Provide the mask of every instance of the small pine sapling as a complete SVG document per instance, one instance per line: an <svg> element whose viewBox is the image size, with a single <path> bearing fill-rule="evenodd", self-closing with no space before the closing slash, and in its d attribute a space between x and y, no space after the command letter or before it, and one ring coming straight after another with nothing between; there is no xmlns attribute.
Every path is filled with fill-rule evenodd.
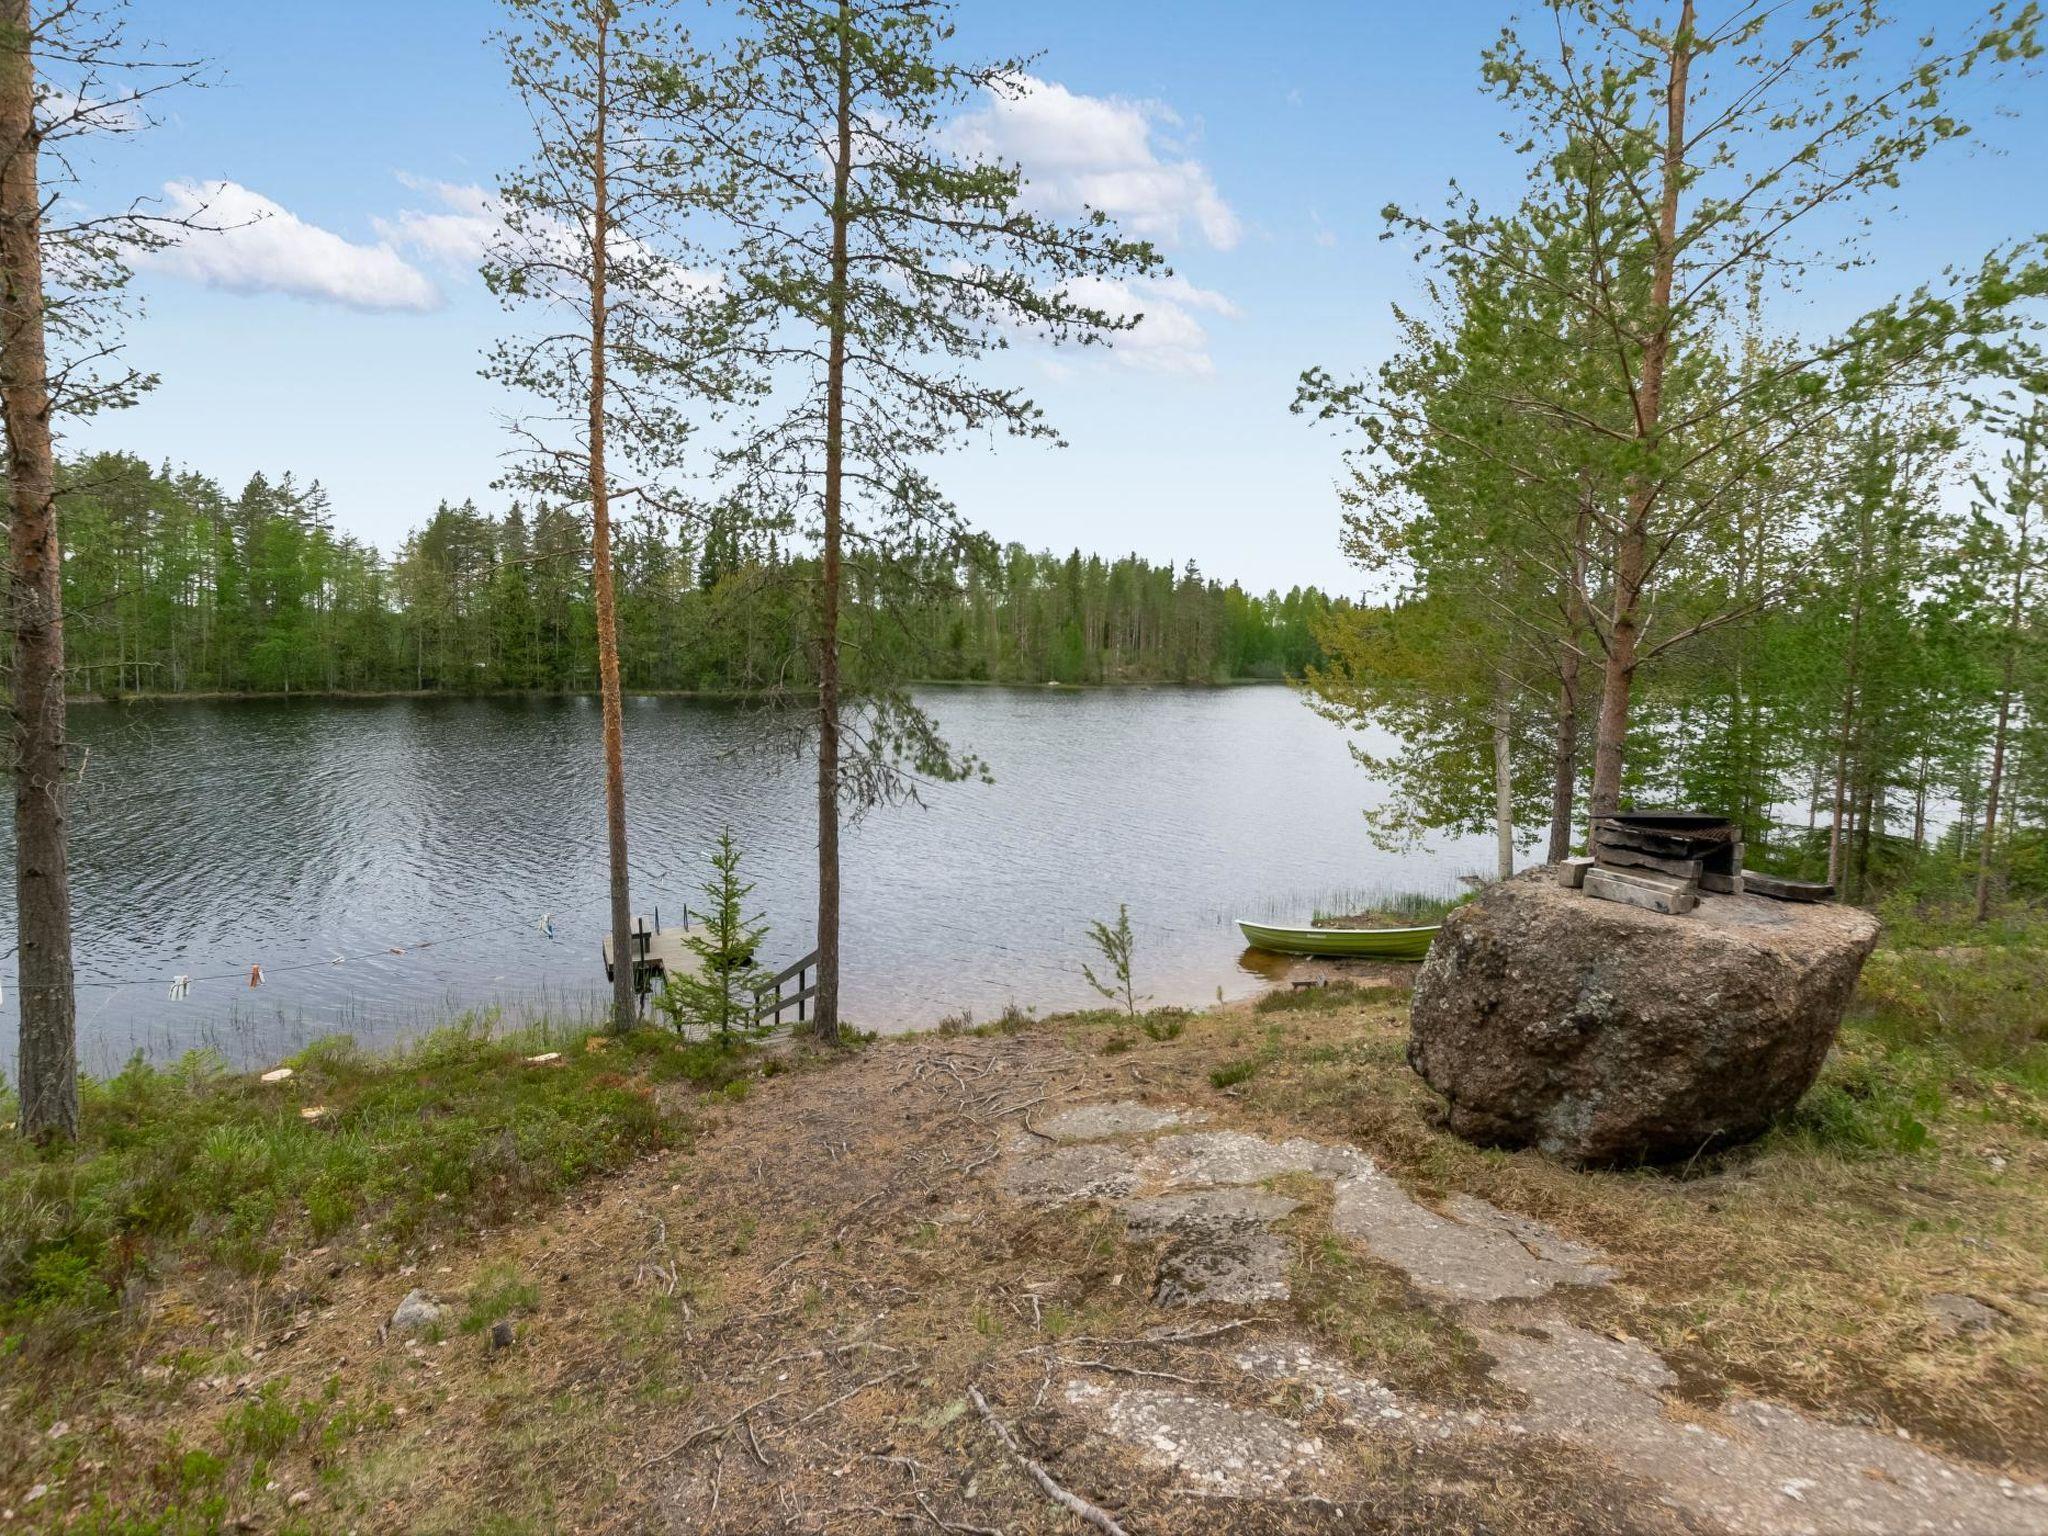
<svg viewBox="0 0 2048 1536"><path fill-rule="evenodd" d="M1099 920L1091 922L1089 936L1111 973L1112 981L1106 984L1086 961L1081 967L1085 977L1092 987L1113 1003L1121 1003L1129 1016L1136 1017L1138 1010L1132 975L1133 936L1126 905L1120 903L1118 921L1113 928Z"/></svg>
<svg viewBox="0 0 2048 1536"><path fill-rule="evenodd" d="M724 1047L767 1032L757 1025L757 995L772 983L772 974L756 964L756 956L769 930L761 915L747 916L744 903L755 887L739 877L741 853L727 827L710 857L711 873L701 888L707 905L703 920L683 941L700 962L693 973L669 977L657 1006L680 1033L694 1026Z"/></svg>

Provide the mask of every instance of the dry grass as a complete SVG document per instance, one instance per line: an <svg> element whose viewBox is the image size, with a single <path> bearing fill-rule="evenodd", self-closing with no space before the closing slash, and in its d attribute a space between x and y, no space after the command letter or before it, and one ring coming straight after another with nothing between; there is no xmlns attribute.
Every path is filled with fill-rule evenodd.
<svg viewBox="0 0 2048 1536"><path fill-rule="evenodd" d="M1610 1254L1622 1273L1615 1287L1576 1296L1583 1320L1651 1342L1683 1368L1848 1418L1895 1425L1989 1463L2036 1471L2048 1463L2048 1200L2047 1102L2018 1072L1981 1073L1947 1062L1939 1103L1923 1102L1911 1150L1888 1149L1860 1131L1833 1139L1805 1113L1754 1146L1703 1156L1688 1169L1606 1172L1570 1170L1535 1154L1476 1149L1440 1129L1435 1099L1405 1065L1405 1003L1333 989L1284 1014L1284 1038L1264 1040L1265 1064L1229 1094L1236 1118L1254 1129L1346 1139L1370 1151L1426 1199L1463 1191L1548 1222ZM1928 1065L1890 1048L1891 1028L1866 999L1813 1096L1823 1106L1848 1083L1890 1115L1871 1079L1916 1081ZM1141 1062L1162 1093L1193 1098L1205 1092L1204 1064L1242 1056L1252 1022L1221 1015L1190 1028L1180 1056ZM2004 1313L2009 1326L1985 1333L1945 1336L1926 1301L1942 1292L1975 1296Z"/></svg>
<svg viewBox="0 0 2048 1536"><path fill-rule="evenodd" d="M1348 1530L1335 1505L1195 1500L1057 1407L1062 1382L1079 1371L1114 1386L1184 1377L1220 1394L1246 1390L1215 1339L1138 1344L1149 1329L1214 1325L1227 1314L1162 1313L1150 1300L1156 1255L1099 1208L1032 1209L1000 1197L989 1177L1005 1148L1063 1100L1130 1096L1209 1109L1217 1125L1356 1142L1427 1198L1464 1190L1544 1220L1612 1255L1621 1280L1571 1301L1585 1323L1655 1343L1711 1394L1727 1382L1889 1425L2037 1477L2048 1459L2039 1403L2048 1399L2048 1220L2038 1098L2008 1078L1958 1078L1913 1152L1832 1141L1809 1122L1678 1173L1573 1173L1532 1155L1475 1150L1439 1129L1432 1099L1403 1064L1402 1004L1387 991L1328 991L1279 1008L1187 1015L1177 1033L1094 1014L982 1035L888 1041L755 1080L744 1101L707 1093L690 1104L695 1146L650 1153L516 1224L358 1260L283 1253L228 1296L202 1271L170 1275L102 1375L89 1381L10 1372L0 1447L0 1497L22 1525L123 1533L207 1531L243 1517L270 1531L1074 1530L1010 1462L964 1399L973 1383L1056 1477L1147 1531ZM1656 1506L1582 1457L1469 1442L1436 1454L1352 1442L1338 1482L1370 1497L1375 1530L1633 1531L1665 1528ZM1256 1326L1310 1334L1384 1381L1455 1408L1495 1393L1464 1330L1409 1294L1400 1276L1329 1236L1327 1186L1293 1180L1294 1296ZM2012 1326L1989 1335L1939 1337L1924 1307L1930 1291L1966 1291L2006 1310ZM414 1284L453 1304L444 1338L408 1345L378 1337L391 1306ZM1891 1068L1860 1034L1830 1069L1831 1084ZM487 1343L498 1315L517 1325L511 1349ZM1250 1059L1257 1070L1217 1088L1217 1068Z"/></svg>

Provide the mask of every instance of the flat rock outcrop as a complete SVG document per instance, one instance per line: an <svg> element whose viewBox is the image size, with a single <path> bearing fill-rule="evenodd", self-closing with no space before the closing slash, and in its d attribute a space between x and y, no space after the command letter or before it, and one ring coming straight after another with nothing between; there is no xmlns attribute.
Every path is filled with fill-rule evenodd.
<svg viewBox="0 0 2048 1536"><path fill-rule="evenodd" d="M1871 915L1845 906L1793 904L1746 896L1706 896L1691 914L1671 916L1586 897L1538 870L1495 886L1447 918L1415 983L1408 1061L1448 1101L1450 1127L1472 1141L1530 1147L1575 1160L1602 1164L1682 1157L1752 1138L1808 1090L1820 1068L1879 927Z"/></svg>

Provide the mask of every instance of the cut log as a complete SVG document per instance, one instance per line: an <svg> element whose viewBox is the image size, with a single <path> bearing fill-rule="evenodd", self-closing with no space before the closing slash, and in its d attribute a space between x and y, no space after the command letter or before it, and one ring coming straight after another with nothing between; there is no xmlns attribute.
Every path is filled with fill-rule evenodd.
<svg viewBox="0 0 2048 1536"><path fill-rule="evenodd" d="M1731 895L1742 895L1745 891L1746 875L1740 872L1730 875L1707 871L1701 875L1700 885L1703 890L1714 894Z"/></svg>
<svg viewBox="0 0 2048 1536"><path fill-rule="evenodd" d="M1604 825L1719 842L1738 840L1742 834L1736 824L1719 815L1703 812L1624 812L1594 819L1596 826Z"/></svg>
<svg viewBox="0 0 2048 1536"><path fill-rule="evenodd" d="M1744 880L1747 893L1782 901L1814 903L1831 901L1835 893L1834 885L1828 883L1800 881L1754 872L1745 872Z"/></svg>
<svg viewBox="0 0 2048 1536"><path fill-rule="evenodd" d="M1683 835L1602 824L1594 829L1593 852L1597 855L1607 848L1624 848L1674 858L1690 858L1702 856L1717 846L1713 841Z"/></svg>
<svg viewBox="0 0 2048 1536"><path fill-rule="evenodd" d="M1565 888L1582 888L1585 875L1595 864L1594 858L1583 856L1573 856L1560 861L1556 866L1558 883Z"/></svg>
<svg viewBox="0 0 2048 1536"><path fill-rule="evenodd" d="M1698 883L1706 867L1701 859L1671 857L1638 849L1603 844L1599 849L1598 862L1602 867L1619 866L1655 871L1689 883Z"/></svg>
<svg viewBox="0 0 2048 1536"><path fill-rule="evenodd" d="M1639 875L1597 867L1585 875L1584 891L1589 896L1671 915L1682 915L1690 912L1698 905L1698 898L1684 882L1660 876Z"/></svg>

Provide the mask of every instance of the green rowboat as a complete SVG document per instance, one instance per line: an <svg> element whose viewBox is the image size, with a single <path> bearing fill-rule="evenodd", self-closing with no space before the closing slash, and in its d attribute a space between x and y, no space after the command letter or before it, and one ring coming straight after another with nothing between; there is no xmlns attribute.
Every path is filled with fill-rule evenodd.
<svg viewBox="0 0 2048 1536"><path fill-rule="evenodd" d="M1345 929L1266 924L1242 919L1237 922L1251 948L1299 956L1365 958L1395 960L1420 960L1425 957L1439 925L1382 929Z"/></svg>

